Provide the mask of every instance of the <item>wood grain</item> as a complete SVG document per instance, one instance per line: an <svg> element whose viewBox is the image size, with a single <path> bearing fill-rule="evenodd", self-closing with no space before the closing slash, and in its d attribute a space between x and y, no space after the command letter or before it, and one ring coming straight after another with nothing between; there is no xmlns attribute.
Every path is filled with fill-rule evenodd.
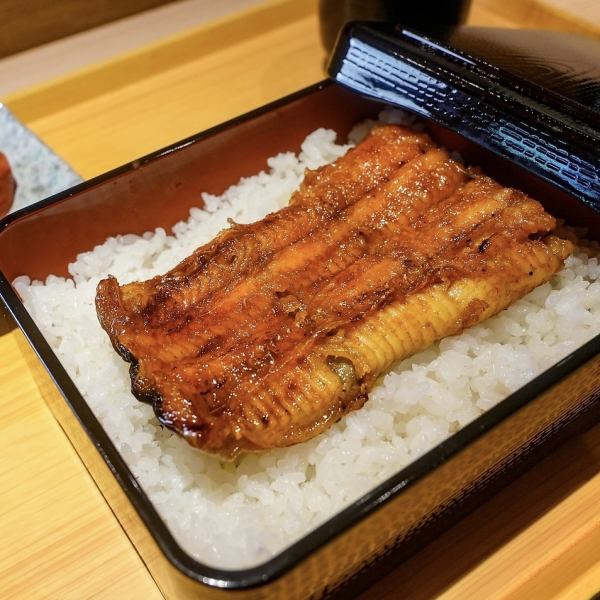
<svg viewBox="0 0 600 600"><path fill-rule="evenodd" d="M227 0L227 2L215 2L211 0L177 0L177 1L100 26L0 59L0 97L49 80L69 74L78 69L85 68L95 63L118 56L162 39L241 11L249 6L257 4L258 0Z"/></svg>
<svg viewBox="0 0 600 600"><path fill-rule="evenodd" d="M174 0L127 0L127 2L116 2L109 0L55 0L51 2L44 0L29 0L24 4L23 0L3 0L0 4L0 23L2 23L2 34L0 38L0 57L5 56L82 31L86 29L164 4Z"/></svg>
<svg viewBox="0 0 600 600"><path fill-rule="evenodd" d="M483 10L496 16L501 19L506 19L518 24L520 28L542 29L580 33L600 37L600 2L595 0L478 0L475 10Z"/></svg>
<svg viewBox="0 0 600 600"><path fill-rule="evenodd" d="M0 336L0 420L2 427L0 438L0 565L0 594L3 599L42 598L80 599L93 597L154 600L162 597L144 566L70 444L44 403L19 348L20 331L13 330ZM9 329L8 316L0 312L0 331Z"/></svg>
<svg viewBox="0 0 600 600"><path fill-rule="evenodd" d="M281 19L284 2L274 2L276 18L266 19L260 7L245 14L241 21L192 31L166 42L13 97L7 103L82 174L87 178L320 79L324 59L318 40L314 3L291 9L293 18ZM161 598L154 582L42 400L17 343L22 335L10 327L8 318L0 316L0 416L3 425L0 441L0 586L2 598ZM364 594L361 598L524 598L587 598L600 589L600 567L597 550L600 545L600 425L586 434L576 437ZM471 17L478 24L517 26L476 1ZM245 28L249 34L233 38L222 37ZM77 92L78 85L90 88Z"/></svg>

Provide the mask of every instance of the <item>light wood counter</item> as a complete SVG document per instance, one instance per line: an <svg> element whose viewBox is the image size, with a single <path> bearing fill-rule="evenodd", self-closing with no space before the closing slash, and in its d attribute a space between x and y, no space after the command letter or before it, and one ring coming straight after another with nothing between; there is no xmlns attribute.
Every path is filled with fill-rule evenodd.
<svg viewBox="0 0 600 600"><path fill-rule="evenodd" d="M323 78L322 59L313 2L273 2L238 17L188 32L3 99L15 113L86 178L97 174ZM21 333L11 328L7 316L0 316L0 562L1 598L58 598L62 599L161 598L159 590L42 399L17 343ZM600 432L599 426L574 438L364 594L362 598L524 598L588 598L600 589ZM486 2L476 5L471 19L479 24L515 26L519 24L493 12Z"/></svg>

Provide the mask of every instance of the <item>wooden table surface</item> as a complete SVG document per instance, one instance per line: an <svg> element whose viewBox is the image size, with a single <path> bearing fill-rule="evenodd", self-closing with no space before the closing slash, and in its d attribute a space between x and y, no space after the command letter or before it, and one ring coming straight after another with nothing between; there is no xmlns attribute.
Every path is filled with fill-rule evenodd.
<svg viewBox="0 0 600 600"><path fill-rule="evenodd" d="M319 44L314 2L275 1L207 27L200 28L4 99L13 111L86 178L95 175L322 78L323 55ZM0 598L112 599L161 598L161 593L41 397L18 344L21 336L5 314L0 318ZM564 598L587 599L600 589L600 425L574 438L362 595L366 598ZM489 0L474 5L471 23L518 27L518 23L490 10Z"/></svg>

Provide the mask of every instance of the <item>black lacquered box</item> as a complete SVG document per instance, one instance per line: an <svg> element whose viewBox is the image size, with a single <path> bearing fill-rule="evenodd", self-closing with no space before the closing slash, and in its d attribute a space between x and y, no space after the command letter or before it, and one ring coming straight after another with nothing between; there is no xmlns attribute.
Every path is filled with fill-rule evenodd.
<svg viewBox="0 0 600 600"><path fill-rule="evenodd" d="M247 570L223 570L198 563L180 548L24 307L10 282L22 273L41 280L49 274L67 275L67 266L78 254L116 234L169 228L197 204L199 190L217 194L241 178L264 169L266 158L283 151L296 150L306 135L320 126L337 130L342 139L357 121L376 115L387 102L421 115L429 134L443 146L459 152L468 163L477 163L502 183L518 187L542 201L549 211L573 225L588 227L590 237L600 239L599 115L576 99L569 99L487 62L413 32L371 25L351 25L340 40L332 62L330 79L122 167L9 216L0 223L0 296L36 352L24 349L48 403L164 593L168 598L304 598L348 593L348 585L369 567L391 553L399 560L446 527L571 432L597 421L600 415L600 336L596 337L480 417L267 562Z"/></svg>

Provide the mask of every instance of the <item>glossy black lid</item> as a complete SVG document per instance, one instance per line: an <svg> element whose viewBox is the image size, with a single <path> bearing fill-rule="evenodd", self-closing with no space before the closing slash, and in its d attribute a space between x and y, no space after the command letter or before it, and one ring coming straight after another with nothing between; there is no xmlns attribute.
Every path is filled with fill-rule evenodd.
<svg viewBox="0 0 600 600"><path fill-rule="evenodd" d="M600 122L600 43L598 39L573 33L541 30L531 30L466 27L458 27L440 34L440 39L478 59L503 71L505 78L511 74L537 85L550 93L549 97L558 95L559 110L570 113L572 105L576 103L575 111L598 126Z"/></svg>
<svg viewBox="0 0 600 600"><path fill-rule="evenodd" d="M573 36L544 32L509 32L506 38L500 30L461 28L432 37L389 24L371 23L351 23L342 31L330 62L329 73L335 81L364 95L427 117L527 169L597 210L600 205L600 82L600 43L585 39L577 45L571 43ZM561 40L545 64L542 51L536 53L528 48L542 48L552 40ZM578 57L573 63L565 58L567 48L577 49ZM564 57L559 61L557 52Z"/></svg>

